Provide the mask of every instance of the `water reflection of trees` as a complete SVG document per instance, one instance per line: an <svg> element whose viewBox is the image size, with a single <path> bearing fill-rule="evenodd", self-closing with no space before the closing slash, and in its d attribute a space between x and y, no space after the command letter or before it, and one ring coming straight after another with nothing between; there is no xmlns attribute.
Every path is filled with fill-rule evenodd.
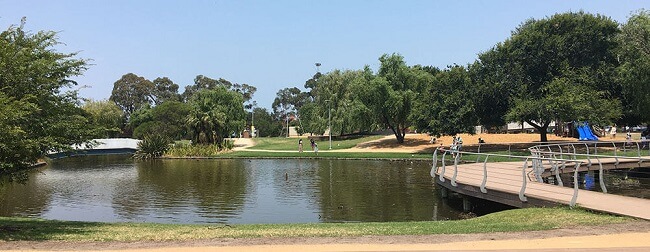
<svg viewBox="0 0 650 252"><path fill-rule="evenodd" d="M27 180L23 183L4 181L0 182L0 216L38 216L44 212L49 206L52 196L52 190L41 183L36 175L37 170L33 172L29 172Z"/></svg>
<svg viewBox="0 0 650 252"><path fill-rule="evenodd" d="M144 212L151 211L150 215L158 215L163 218L173 218L181 213L187 215L195 215L207 221L223 222L237 214L242 209L246 192L246 172L242 162L238 160L203 160L199 161L187 160L156 160L136 163L138 174L137 182L120 187L113 200L114 206L119 215L129 218L135 218Z"/></svg>
<svg viewBox="0 0 650 252"><path fill-rule="evenodd" d="M318 172L320 179L321 206L325 221L394 221L417 220L428 220L432 218L433 207L436 203L431 179L428 175L428 167L424 164L413 164L405 162L369 161L332 161L321 162Z"/></svg>

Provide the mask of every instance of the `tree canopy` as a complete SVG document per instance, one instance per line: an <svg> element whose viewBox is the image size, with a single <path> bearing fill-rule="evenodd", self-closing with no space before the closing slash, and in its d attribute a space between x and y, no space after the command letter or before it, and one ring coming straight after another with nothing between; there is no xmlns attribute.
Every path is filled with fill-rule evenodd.
<svg viewBox="0 0 650 252"><path fill-rule="evenodd" d="M24 30L24 19L20 26L11 26L0 34L0 175L13 174L28 167L49 151L69 150L73 144L83 144L88 143L95 131L88 122L88 115L78 106L81 101L73 87L78 84L71 78L82 74L88 67L87 59L76 59L77 53L62 53L57 51L55 47L61 44L58 40L56 32L44 31L33 33Z"/></svg>
<svg viewBox="0 0 650 252"><path fill-rule="evenodd" d="M243 106L243 98L240 93L226 89L226 87L217 87L212 89L201 90L194 94L189 102L190 106L190 111L187 123L190 129L193 142L197 144L215 144L222 145L224 137L234 134L239 134L245 125L246 119L246 113Z"/></svg>
<svg viewBox="0 0 650 252"><path fill-rule="evenodd" d="M620 78L622 86L622 92L624 111L624 117L627 123L639 123L641 122L650 123L650 113L647 112L650 107L650 67L650 11L642 10L629 17L627 24L622 25L618 40L621 46L619 50L621 62L622 63L619 69Z"/></svg>
<svg viewBox="0 0 650 252"><path fill-rule="evenodd" d="M488 81L487 85L501 93L511 94L509 107L505 118L509 121L527 122L539 131L541 141L547 141L546 134L551 121L564 121L587 120L594 122L610 122L620 116L620 104L617 100L619 89L614 85L617 62L614 50L617 46L615 38L618 32L617 23L606 17L579 12L571 12L554 15L540 20L528 20L514 31L511 37L479 57L487 60L478 64L486 68L499 70L489 73L481 79ZM587 105L594 109L583 109Z"/></svg>

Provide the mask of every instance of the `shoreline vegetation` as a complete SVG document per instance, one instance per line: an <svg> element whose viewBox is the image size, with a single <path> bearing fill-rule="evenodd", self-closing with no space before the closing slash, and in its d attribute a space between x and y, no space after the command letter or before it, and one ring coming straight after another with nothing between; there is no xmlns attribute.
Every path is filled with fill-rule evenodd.
<svg viewBox="0 0 650 252"><path fill-rule="evenodd" d="M590 212L585 210L562 207L558 208L532 208L508 210L470 219L450 221L398 222L340 223L261 224L166 224L144 223L106 223L46 220L29 218L0 217L0 241L53 241L86 242L124 242L147 241L184 241L227 238L281 238L304 237L348 237L371 236L412 235L456 234L535 231L626 223L634 219Z"/></svg>

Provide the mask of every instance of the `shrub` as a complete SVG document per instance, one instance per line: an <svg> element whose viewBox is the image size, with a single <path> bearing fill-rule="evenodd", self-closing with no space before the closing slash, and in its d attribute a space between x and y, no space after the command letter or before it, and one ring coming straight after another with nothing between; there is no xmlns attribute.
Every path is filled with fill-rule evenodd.
<svg viewBox="0 0 650 252"><path fill-rule="evenodd" d="M216 145L211 144L201 145L195 145L180 143L176 143L168 150L166 154L170 156L179 157L203 157L214 156L219 154L220 148Z"/></svg>
<svg viewBox="0 0 650 252"><path fill-rule="evenodd" d="M138 149L135 154L133 158L142 159L151 159L155 158L160 157L169 149L170 140L166 137L161 135L155 134L145 136L143 140L138 143Z"/></svg>

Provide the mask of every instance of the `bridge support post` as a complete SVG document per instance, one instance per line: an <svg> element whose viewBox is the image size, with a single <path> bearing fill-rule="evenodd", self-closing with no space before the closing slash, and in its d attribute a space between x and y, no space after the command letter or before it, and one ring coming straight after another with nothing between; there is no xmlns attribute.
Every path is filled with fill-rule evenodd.
<svg viewBox="0 0 650 252"><path fill-rule="evenodd" d="M447 198L449 197L449 193L448 189L443 186L440 191L441 193L441 197L443 198Z"/></svg>
<svg viewBox="0 0 650 252"><path fill-rule="evenodd" d="M468 196L463 196L462 201L463 199L463 211L466 212L470 212L472 209L472 207L470 199Z"/></svg>

